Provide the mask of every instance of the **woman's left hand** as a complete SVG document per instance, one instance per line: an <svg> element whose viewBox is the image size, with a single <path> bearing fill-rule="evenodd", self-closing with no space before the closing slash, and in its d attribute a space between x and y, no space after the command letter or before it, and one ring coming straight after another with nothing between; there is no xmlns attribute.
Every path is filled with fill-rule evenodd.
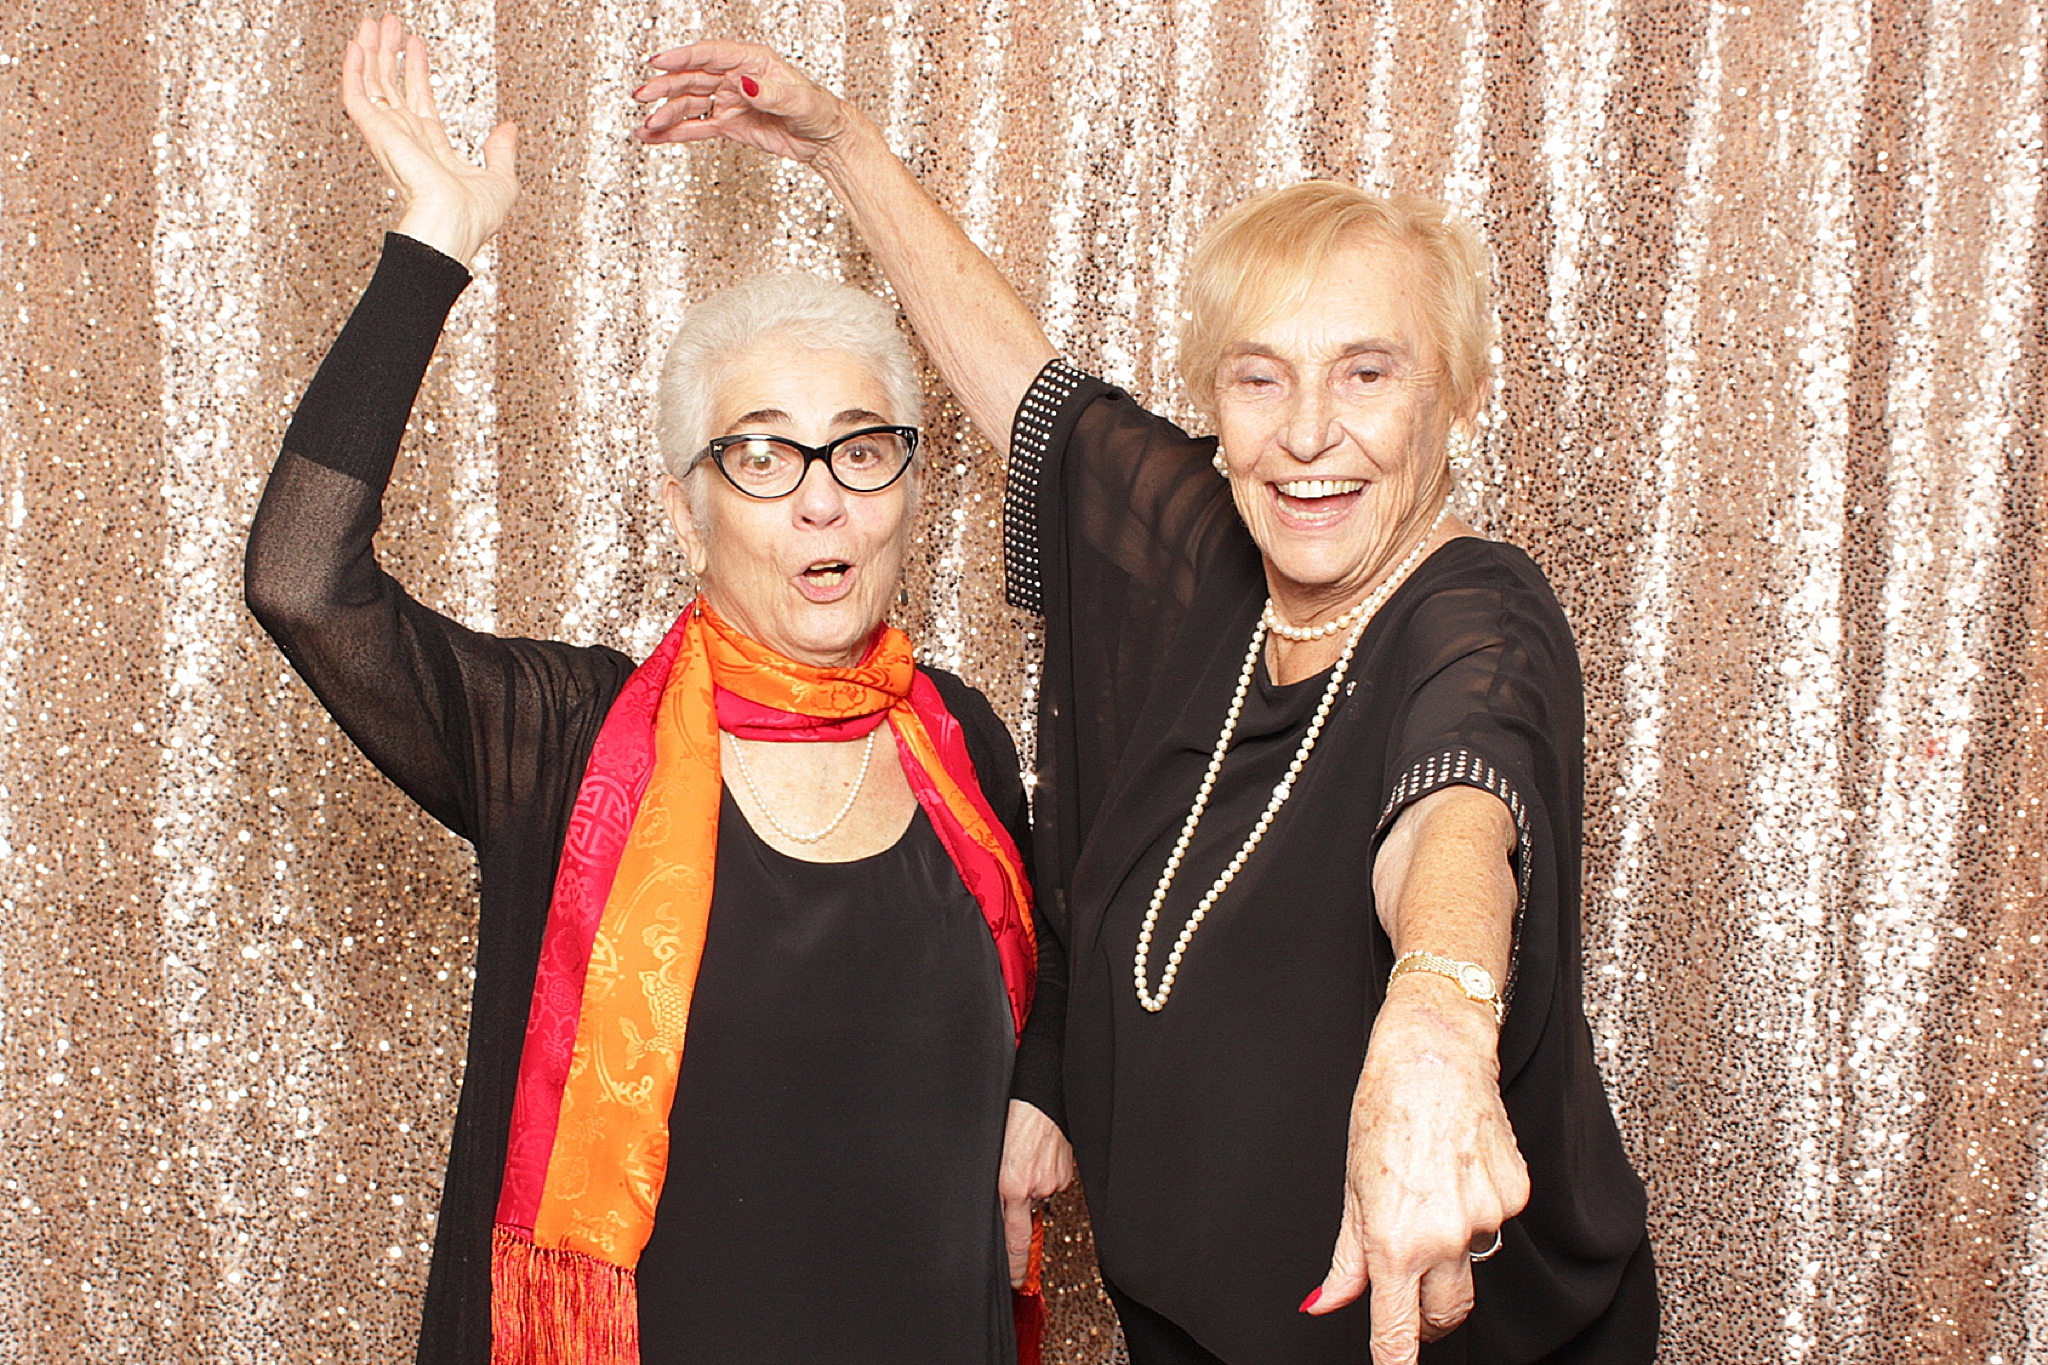
<svg viewBox="0 0 2048 1365"><path fill-rule="evenodd" d="M633 136L647 143L673 143L723 138L807 164L845 135L856 119L850 106L764 45L723 40L700 40L649 57L658 72L632 94L636 101L654 106Z"/></svg>
<svg viewBox="0 0 2048 1365"><path fill-rule="evenodd" d="M1076 1175L1071 1146L1057 1125L1039 1109L1023 1100L1010 1100L999 1180L999 1189L1012 1287L1021 1286L1027 1273L1032 1231L1032 1216L1039 1205L1068 1186Z"/></svg>
<svg viewBox="0 0 2048 1365"><path fill-rule="evenodd" d="M1474 1304L1470 1252L1484 1250L1500 1227L1528 1204L1529 1178L1499 1093L1493 1019L1444 978L1415 973L1396 984L1378 1017L1352 1107L1344 1210L1330 1272L1305 1311L1319 1315L1344 1307L1370 1287L1374 1365L1414 1365L1421 1343L1442 1337L1462 1322Z"/></svg>

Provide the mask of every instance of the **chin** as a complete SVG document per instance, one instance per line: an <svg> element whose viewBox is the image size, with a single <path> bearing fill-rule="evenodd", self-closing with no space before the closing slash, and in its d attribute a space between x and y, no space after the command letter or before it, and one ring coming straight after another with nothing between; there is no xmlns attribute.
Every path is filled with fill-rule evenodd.
<svg viewBox="0 0 2048 1365"><path fill-rule="evenodd" d="M790 643L805 656L819 661L830 660L824 667L849 666L858 662L885 613L879 609L847 603L834 603L825 606L805 605L790 632Z"/></svg>

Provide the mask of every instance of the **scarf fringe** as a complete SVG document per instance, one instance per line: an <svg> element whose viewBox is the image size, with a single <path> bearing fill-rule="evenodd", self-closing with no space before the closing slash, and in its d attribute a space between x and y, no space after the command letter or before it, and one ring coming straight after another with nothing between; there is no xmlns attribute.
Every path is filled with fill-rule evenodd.
<svg viewBox="0 0 2048 1365"><path fill-rule="evenodd" d="M577 1251L536 1246L527 1235L500 1224L493 1229L491 1365L638 1365L640 1355L635 1272Z"/></svg>

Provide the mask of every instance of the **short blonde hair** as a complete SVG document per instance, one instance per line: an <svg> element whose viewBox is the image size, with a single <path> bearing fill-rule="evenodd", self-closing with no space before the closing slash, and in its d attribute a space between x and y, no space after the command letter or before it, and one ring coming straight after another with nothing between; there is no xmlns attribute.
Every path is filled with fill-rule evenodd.
<svg viewBox="0 0 2048 1365"><path fill-rule="evenodd" d="M1185 315L1178 356L1191 399L1213 418L1217 368L1226 348L1304 300L1316 274L1333 251L1361 240L1403 246L1414 252L1426 282L1422 310L1445 372L1452 408L1460 411L1490 378L1495 325L1488 254L1476 231L1441 201L1411 195L1371 193L1337 181L1319 180L1289 186L1237 205L1205 232L1190 263L1182 297Z"/></svg>

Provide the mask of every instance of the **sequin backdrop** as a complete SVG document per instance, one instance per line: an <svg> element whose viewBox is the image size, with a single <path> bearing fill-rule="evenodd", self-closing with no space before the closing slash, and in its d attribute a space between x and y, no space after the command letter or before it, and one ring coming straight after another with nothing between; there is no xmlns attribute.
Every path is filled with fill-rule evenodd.
<svg viewBox="0 0 2048 1365"><path fill-rule="evenodd" d="M437 39L444 109L471 142L500 115L522 122L525 200L451 323L391 498L384 556L424 598L479 626L645 648L679 603L678 562L650 506L649 380L679 306L740 272L805 268L876 285L874 269L810 174L730 149L642 149L626 140L637 55L699 31L766 37L867 104L934 191L1010 271L1066 353L1174 412L1173 305L1190 240L1216 211L1259 187L1317 174L1443 194L1483 223L1501 265L1504 363L1486 440L1464 471L1461 502L1485 528L1531 549L1577 625L1590 691L1587 947L1598 1052L1651 1199L1667 1293L1667 1361L2048 1361L2048 1151L2041 1142L2043 679L2042 0L1433 0L1122 0L623 5L607 0L429 0L407 16ZM323 0L15 2L0 41L0 1345L12 1360L392 1361L410 1353L463 1042L474 892L468 851L402 801L339 736L239 606L240 541L291 406L368 274L388 208L333 93L340 42L355 13ZM931 658L966 672L1023 728L1033 683L1034 625L1000 603L991 453L940 400L932 484L903 616ZM1056 1361L1097 1362L1109 1343L1073 1201L1058 1220Z"/></svg>

